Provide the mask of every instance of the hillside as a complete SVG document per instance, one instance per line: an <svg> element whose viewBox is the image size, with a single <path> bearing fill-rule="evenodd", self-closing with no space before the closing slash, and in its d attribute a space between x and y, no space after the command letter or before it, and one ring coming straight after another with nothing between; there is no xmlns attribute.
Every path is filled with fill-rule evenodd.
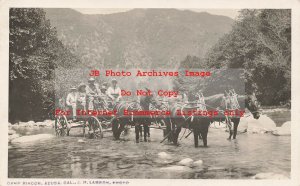
<svg viewBox="0 0 300 186"><path fill-rule="evenodd" d="M168 68L176 66L188 55L193 55L203 57L207 51L221 36L230 31L233 19L223 16L218 16L205 13L199 13L186 10L185 11L173 9L136 9L126 12L102 15L101 14L93 15L82 14L72 9L45 9L47 18L51 20L51 25L57 28L58 36L65 45L69 46L74 54L78 55L84 65L88 67L95 67L102 68L117 67L138 68L146 66Z"/></svg>

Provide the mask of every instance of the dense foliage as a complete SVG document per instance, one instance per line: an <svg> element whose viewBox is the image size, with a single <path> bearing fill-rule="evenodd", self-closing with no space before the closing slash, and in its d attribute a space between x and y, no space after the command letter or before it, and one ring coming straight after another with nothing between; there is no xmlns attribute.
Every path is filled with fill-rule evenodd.
<svg viewBox="0 0 300 186"><path fill-rule="evenodd" d="M257 96L263 105L279 105L290 101L291 97L291 11L282 9L262 10L242 10L231 31L222 37L216 45L209 51L204 59L200 59L196 57L188 57L181 62L181 66L186 67L204 68L208 69L221 68L240 68L244 69L245 89L247 93L255 92ZM203 88L201 80L198 84L198 88Z"/></svg>
<svg viewBox="0 0 300 186"><path fill-rule="evenodd" d="M54 107L55 96L54 93L54 71L58 66L66 68L71 66L76 58L72 56L59 40L57 39L55 29L52 28L49 20L45 19L45 12L41 9L25 9L11 8L9 24L10 22L9 61L9 94L9 118L10 122L15 122L20 120L41 119L48 117L48 115Z"/></svg>

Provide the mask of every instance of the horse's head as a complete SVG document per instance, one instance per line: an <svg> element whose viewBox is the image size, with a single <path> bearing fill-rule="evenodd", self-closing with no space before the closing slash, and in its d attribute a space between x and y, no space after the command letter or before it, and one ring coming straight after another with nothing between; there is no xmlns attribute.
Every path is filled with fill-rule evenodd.
<svg viewBox="0 0 300 186"><path fill-rule="evenodd" d="M255 94L251 94L253 95L248 95L246 99L245 98L245 103L246 109L247 107L252 114L255 119L259 119L260 115L259 109L260 107L259 102L258 102L256 97Z"/></svg>
<svg viewBox="0 0 300 186"><path fill-rule="evenodd" d="M142 96L140 99L140 101L141 105L149 107L148 106L151 104L155 107L157 108L160 107L161 104L160 103L156 98L154 94L149 94L151 95ZM149 92L152 92L147 88L145 89Z"/></svg>

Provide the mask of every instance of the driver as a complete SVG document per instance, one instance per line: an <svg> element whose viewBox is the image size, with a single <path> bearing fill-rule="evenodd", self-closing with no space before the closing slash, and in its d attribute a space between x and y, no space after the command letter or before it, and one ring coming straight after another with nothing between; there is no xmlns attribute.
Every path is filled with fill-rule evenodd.
<svg viewBox="0 0 300 186"><path fill-rule="evenodd" d="M99 89L97 84L95 84L95 79L91 77L88 81L88 85L86 87L86 92L88 104L88 110L94 110L94 101L97 97L101 95L101 93Z"/></svg>
<svg viewBox="0 0 300 186"><path fill-rule="evenodd" d="M118 80L114 79L111 81L111 85L107 90L107 95L114 103L120 101L121 97L122 97L121 94L121 90L117 85L117 81Z"/></svg>

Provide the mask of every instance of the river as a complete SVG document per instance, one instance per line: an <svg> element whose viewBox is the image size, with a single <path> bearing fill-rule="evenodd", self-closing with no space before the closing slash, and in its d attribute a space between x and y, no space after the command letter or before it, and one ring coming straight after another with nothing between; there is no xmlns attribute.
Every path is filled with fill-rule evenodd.
<svg viewBox="0 0 300 186"><path fill-rule="evenodd" d="M104 132L104 139L83 139L81 135L81 129L72 129L70 137L55 137L49 140L26 144L11 144L8 153L8 174L9 178L173 178L220 179L248 179L261 172L271 172L276 173L290 177L291 161L291 136L275 136L271 134L239 134L236 140L227 141L228 134L221 129L210 128L208 136L208 148L194 148L192 135L186 139L179 140L181 146L173 146L167 142L161 143L162 137L162 131L158 129L151 129L151 137L149 142L135 143L134 128L132 128L127 135L121 135L122 140L114 141L111 132ZM197 167L189 168L183 171L166 171L161 168L178 165L178 162L185 158L190 158L194 160L203 160L203 165ZM290 112L277 111L265 113L274 120L277 126L281 126L283 122L290 120ZM22 135L30 135L44 133L48 133L53 134L53 128L20 128L16 131ZM170 155L172 159L163 159L158 156L159 152L164 152Z"/></svg>

